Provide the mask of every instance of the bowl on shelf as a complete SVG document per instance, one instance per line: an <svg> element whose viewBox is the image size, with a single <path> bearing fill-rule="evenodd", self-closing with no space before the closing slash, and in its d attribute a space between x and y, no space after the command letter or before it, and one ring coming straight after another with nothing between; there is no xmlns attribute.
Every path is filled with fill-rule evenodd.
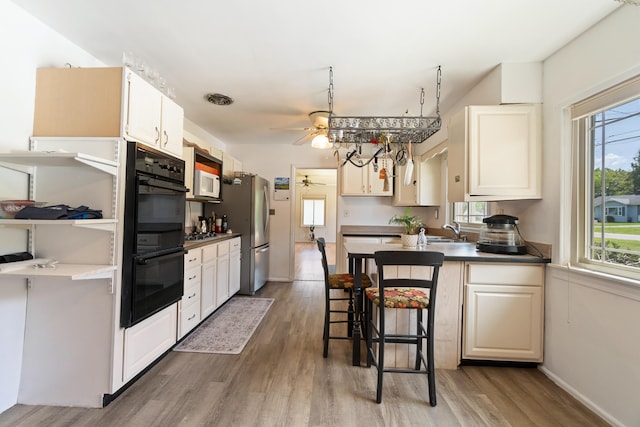
<svg viewBox="0 0 640 427"><path fill-rule="evenodd" d="M32 200L2 200L0 203L0 219L13 219L16 213L25 207L30 206L44 206L48 203L44 202L39 202Z"/></svg>

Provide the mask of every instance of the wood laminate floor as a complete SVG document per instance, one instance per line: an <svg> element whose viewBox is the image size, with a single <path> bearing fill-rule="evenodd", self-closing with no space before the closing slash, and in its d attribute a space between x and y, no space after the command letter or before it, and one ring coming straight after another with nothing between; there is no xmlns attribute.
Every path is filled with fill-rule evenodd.
<svg viewBox="0 0 640 427"><path fill-rule="evenodd" d="M437 370L437 388L438 404L435 408L428 405L426 376L394 374L386 375L382 404L375 404L375 369L350 366L350 341L331 341L329 358L322 358L323 283L319 281L296 281L292 283L275 282L266 284L256 296L275 298L275 302L241 355L222 355L195 353L171 352L107 407L100 409L90 409L16 405L0 415L0 426L294 426L582 426L607 426L604 422L554 384L535 368L464 366L457 370Z"/></svg>
<svg viewBox="0 0 640 427"><path fill-rule="evenodd" d="M324 280L323 271L321 261L321 254L318 249L316 242L295 242L295 280ZM325 248L328 264L331 265L336 265L336 244L331 242L327 242Z"/></svg>

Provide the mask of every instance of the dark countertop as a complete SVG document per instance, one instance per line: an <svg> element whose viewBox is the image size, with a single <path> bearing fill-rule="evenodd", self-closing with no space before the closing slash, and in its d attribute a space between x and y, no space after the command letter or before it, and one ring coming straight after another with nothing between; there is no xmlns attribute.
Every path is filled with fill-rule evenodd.
<svg viewBox="0 0 640 427"><path fill-rule="evenodd" d="M241 236L241 233L229 233L225 234L221 234L214 237L211 237L199 240L184 241L184 249L189 250L197 248L211 244L216 243L227 240L237 237Z"/></svg>
<svg viewBox="0 0 640 427"><path fill-rule="evenodd" d="M340 229L341 234L344 236L390 236L399 237L403 232L403 226L370 226L348 225L343 225Z"/></svg>
<svg viewBox="0 0 640 427"><path fill-rule="evenodd" d="M549 263L551 259L538 257L531 255L508 255L488 253L477 251L475 243L429 243L424 250L442 252L445 256L445 261L486 262L532 263ZM401 244L385 243L387 244L364 243L346 243L345 248L348 253L359 255L365 257L371 257L374 252L378 250L401 250L414 251L420 249L414 248L404 248Z"/></svg>

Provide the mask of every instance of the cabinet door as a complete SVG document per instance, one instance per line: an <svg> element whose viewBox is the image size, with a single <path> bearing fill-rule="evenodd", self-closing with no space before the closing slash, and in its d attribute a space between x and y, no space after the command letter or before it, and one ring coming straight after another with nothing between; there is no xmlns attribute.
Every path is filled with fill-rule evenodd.
<svg viewBox="0 0 640 427"><path fill-rule="evenodd" d="M466 201L465 193L466 195L467 170L466 166L467 162L467 151L466 149L467 141L466 137L467 119L466 109L458 112L451 117L448 127L448 133L447 176L447 198L448 202L461 202Z"/></svg>
<svg viewBox="0 0 640 427"><path fill-rule="evenodd" d="M229 296L232 296L237 293L240 289L241 258L241 238L236 238L231 240L230 256L229 277Z"/></svg>
<svg viewBox="0 0 640 427"><path fill-rule="evenodd" d="M371 162L366 170L368 186L366 192L371 195L380 196L393 196L393 189L394 181L392 176L393 174L393 166L387 164L387 176L386 180L380 178L380 172L383 165L379 165L376 172ZM385 185L385 180L386 182L386 188Z"/></svg>
<svg viewBox="0 0 640 427"><path fill-rule="evenodd" d="M221 305L230 297L229 290L229 271L230 261L229 254L218 257L217 268L217 277L216 282L217 296L217 306Z"/></svg>
<svg viewBox="0 0 640 427"><path fill-rule="evenodd" d="M217 260L214 259L203 264L202 266L201 289L201 318L203 319L214 311L216 307L216 290L217 268Z"/></svg>
<svg viewBox="0 0 640 427"><path fill-rule="evenodd" d="M442 160L440 154L431 158L423 160L419 163L416 166L418 176L417 179L417 204L420 206L438 206L442 203L441 196L442 169L441 164Z"/></svg>
<svg viewBox="0 0 640 427"><path fill-rule="evenodd" d="M177 339L177 302L132 327L124 330L124 354L123 377L124 382L126 382L142 370L163 353L176 343Z"/></svg>
<svg viewBox="0 0 640 427"><path fill-rule="evenodd" d="M539 105L501 105L499 106L477 106L469 107L469 128L468 132L469 144L469 178L468 191L470 195L490 195L525 198L540 198L540 177L541 133Z"/></svg>
<svg viewBox="0 0 640 427"><path fill-rule="evenodd" d="M152 146L159 146L161 130L160 128L161 116L161 100L162 94L151 85L139 76L132 72L128 72L127 77L128 104L126 110L125 129L128 139L142 142Z"/></svg>
<svg viewBox="0 0 640 427"><path fill-rule="evenodd" d="M216 303L216 291L217 269L217 244L212 244L202 248L202 260L201 289L201 293L200 297L201 301L201 318L203 319L214 311L217 306Z"/></svg>
<svg viewBox="0 0 640 427"><path fill-rule="evenodd" d="M162 123L160 146L163 149L179 157L182 157L183 131L183 122L184 118L183 109L171 99L165 96L162 96Z"/></svg>
<svg viewBox="0 0 640 427"><path fill-rule="evenodd" d="M367 171L367 167L360 168L350 163L346 163L341 169L341 195L364 195L366 192L366 178L365 171Z"/></svg>
<svg viewBox="0 0 640 427"><path fill-rule="evenodd" d="M522 361L542 361L542 288L533 286L481 285L466 285L465 294L465 322L463 344L463 358L476 359Z"/></svg>
<svg viewBox="0 0 640 427"><path fill-rule="evenodd" d="M409 185L405 185L404 179L408 165L404 165L397 165L396 168L397 173L396 175L397 179L394 180L393 205L396 206L415 206L418 204L417 199L417 190L418 170L414 168Z"/></svg>

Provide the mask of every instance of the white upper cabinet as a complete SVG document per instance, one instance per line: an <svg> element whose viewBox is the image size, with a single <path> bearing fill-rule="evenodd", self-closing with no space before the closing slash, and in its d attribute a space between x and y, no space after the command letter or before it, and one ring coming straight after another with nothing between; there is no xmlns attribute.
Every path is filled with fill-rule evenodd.
<svg viewBox="0 0 640 427"><path fill-rule="evenodd" d="M184 113L182 108L176 103L168 97L163 95L162 98L161 136L160 143L160 148L178 156L179 158L182 154L183 138Z"/></svg>
<svg viewBox="0 0 640 427"><path fill-rule="evenodd" d="M448 154L448 202L479 200L480 201L530 199L541 199L541 104L515 104L494 106L470 106L453 116L449 125Z"/></svg>
<svg viewBox="0 0 640 427"><path fill-rule="evenodd" d="M140 142L178 157L182 157L183 121L183 111L181 107L141 77L126 68L118 67L106 67L102 68L42 68L37 70L35 110L33 136L65 137L120 137Z"/></svg>
<svg viewBox="0 0 640 427"><path fill-rule="evenodd" d="M139 76L131 71L126 71L127 97L127 104L124 128L127 139L145 142L155 147L159 146L161 133L160 125L161 117L161 109L162 97L161 93Z"/></svg>
<svg viewBox="0 0 640 427"><path fill-rule="evenodd" d="M383 167L379 164L376 170L373 161L366 166L358 167L348 162L341 168L341 196L393 196L393 171L392 166L388 171L387 186L385 189L385 180L380 178L380 171ZM363 159L365 162L369 159Z"/></svg>
<svg viewBox="0 0 640 427"><path fill-rule="evenodd" d="M183 109L173 101L132 71L127 71L126 75L128 95L124 130L128 139L139 141L181 157L182 153L183 131Z"/></svg>
<svg viewBox="0 0 640 427"><path fill-rule="evenodd" d="M413 159L414 165L412 174L407 180L405 175L407 170L408 165L396 166L397 178L394 183L393 206L438 206L442 203L440 199L441 193L441 153L435 155L428 153L423 156L417 157ZM409 181L408 185L404 184Z"/></svg>

